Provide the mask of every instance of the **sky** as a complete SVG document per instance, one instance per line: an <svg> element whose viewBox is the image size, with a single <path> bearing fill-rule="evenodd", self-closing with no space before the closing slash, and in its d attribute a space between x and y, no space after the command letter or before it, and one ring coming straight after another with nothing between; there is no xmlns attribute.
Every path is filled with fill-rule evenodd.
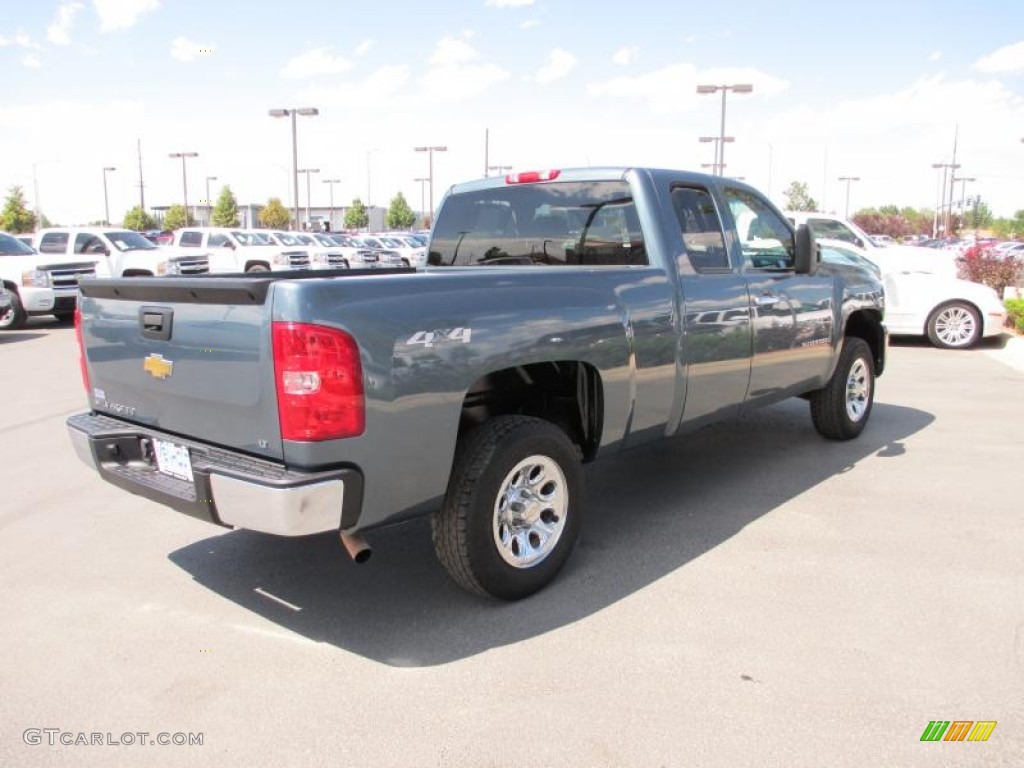
<svg viewBox="0 0 1024 768"><path fill-rule="evenodd" d="M725 168L783 204L782 192L793 180L805 183L821 209L842 214L868 206L936 207L944 164L959 163L954 198L979 195L998 216L1024 208L1024 5L1020 0L861 2L690 2L686 0L480 0L349 4L332 0L225 2L221 0L0 0L0 192L18 184L54 223L83 223L104 217L103 180L106 174L111 221L139 202L139 145L147 208L182 202L182 163L169 153L197 152L186 164L189 203L205 200L207 176L212 198L228 183L240 203L264 203L273 195L292 205L291 120L269 117L269 109L315 107L321 114L297 119L298 167L321 170L308 176L313 206L344 205L356 198L383 207L400 191L416 211L429 204L429 153L413 152L415 146L447 146L433 155L434 205L451 184L485 176L485 165L511 166L514 171L599 165L651 166L699 171L714 160L714 145L698 138L720 135L722 94L698 95L696 85L751 83L753 93L726 95ZM306 176L301 176L299 204L306 205Z"/></svg>

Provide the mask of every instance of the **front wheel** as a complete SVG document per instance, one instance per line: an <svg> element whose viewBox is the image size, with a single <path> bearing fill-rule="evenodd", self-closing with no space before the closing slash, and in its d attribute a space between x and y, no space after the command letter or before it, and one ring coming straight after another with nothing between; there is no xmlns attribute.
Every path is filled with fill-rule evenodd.
<svg viewBox="0 0 1024 768"><path fill-rule="evenodd" d="M271 270L265 265L260 263L256 263L248 266L245 272L266 272Z"/></svg>
<svg viewBox="0 0 1024 768"><path fill-rule="evenodd" d="M939 348L952 349L967 349L975 345L981 336L981 321L977 310L964 302L954 302L937 308L929 318L927 326L927 335L932 344Z"/></svg>
<svg viewBox="0 0 1024 768"><path fill-rule="evenodd" d="M811 393L809 397L812 420L817 431L826 438L837 440L847 440L857 437L863 430L869 418L873 403L874 387L874 363L870 347L863 339L856 337L847 337L843 344L838 365L826 386Z"/></svg>
<svg viewBox="0 0 1024 768"><path fill-rule="evenodd" d="M11 303L9 307L5 310L0 310L0 330L16 330L22 328L25 324L27 315L20 300L20 296L16 293L12 291L9 292Z"/></svg>
<svg viewBox="0 0 1024 768"><path fill-rule="evenodd" d="M457 584L470 591L507 600L518 600L538 591L553 579L569 557L581 525L583 479L581 466L575 446L561 429L542 419L520 416L504 416L493 418L468 434L460 444L445 500L431 521L436 556Z"/></svg>

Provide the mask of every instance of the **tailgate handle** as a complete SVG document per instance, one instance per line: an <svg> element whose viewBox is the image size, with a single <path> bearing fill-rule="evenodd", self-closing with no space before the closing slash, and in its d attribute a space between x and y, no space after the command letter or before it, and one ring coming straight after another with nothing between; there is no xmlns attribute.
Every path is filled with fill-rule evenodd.
<svg viewBox="0 0 1024 768"><path fill-rule="evenodd" d="M139 323L143 337L155 340L170 340L173 321L173 310L169 308L149 306L142 306L139 311Z"/></svg>

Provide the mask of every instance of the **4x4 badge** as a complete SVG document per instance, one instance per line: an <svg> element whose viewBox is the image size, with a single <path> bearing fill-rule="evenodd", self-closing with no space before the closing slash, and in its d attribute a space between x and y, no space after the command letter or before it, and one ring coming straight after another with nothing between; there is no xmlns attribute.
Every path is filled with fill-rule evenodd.
<svg viewBox="0 0 1024 768"><path fill-rule="evenodd" d="M161 380L168 378L172 375L173 365L173 361L165 360L161 354L152 353L144 359L143 370L155 378Z"/></svg>

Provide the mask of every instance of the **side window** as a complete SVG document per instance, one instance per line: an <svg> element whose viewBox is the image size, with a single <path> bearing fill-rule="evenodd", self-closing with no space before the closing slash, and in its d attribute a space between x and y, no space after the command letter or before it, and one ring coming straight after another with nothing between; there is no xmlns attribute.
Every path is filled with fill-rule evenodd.
<svg viewBox="0 0 1024 768"><path fill-rule="evenodd" d="M817 237L840 240L854 244L859 244L859 238L847 227L839 222L827 219L813 218L808 218L807 223L810 227Z"/></svg>
<svg viewBox="0 0 1024 768"><path fill-rule="evenodd" d="M745 190L726 188L725 193L735 224L746 268L777 270L789 270L795 267L795 244L792 231L783 218L777 214L758 196Z"/></svg>
<svg viewBox="0 0 1024 768"><path fill-rule="evenodd" d="M208 243L208 247L227 247L229 244L229 240L226 235L219 233L211 233Z"/></svg>
<svg viewBox="0 0 1024 768"><path fill-rule="evenodd" d="M202 243L202 233L195 231L183 231L180 238L179 245L185 247L200 247Z"/></svg>
<svg viewBox="0 0 1024 768"><path fill-rule="evenodd" d="M66 254L69 238L68 233L64 232L51 232L43 235L39 248L39 253L54 254Z"/></svg>
<svg viewBox="0 0 1024 768"><path fill-rule="evenodd" d="M713 200L707 190L699 188L678 186L672 190L673 207L678 218L685 250L685 262L678 265L681 272L709 272L729 270L730 266L720 221Z"/></svg>
<svg viewBox="0 0 1024 768"><path fill-rule="evenodd" d="M102 241L94 235L86 233L80 233L76 235L74 243L74 254L93 254L102 253L104 247Z"/></svg>

